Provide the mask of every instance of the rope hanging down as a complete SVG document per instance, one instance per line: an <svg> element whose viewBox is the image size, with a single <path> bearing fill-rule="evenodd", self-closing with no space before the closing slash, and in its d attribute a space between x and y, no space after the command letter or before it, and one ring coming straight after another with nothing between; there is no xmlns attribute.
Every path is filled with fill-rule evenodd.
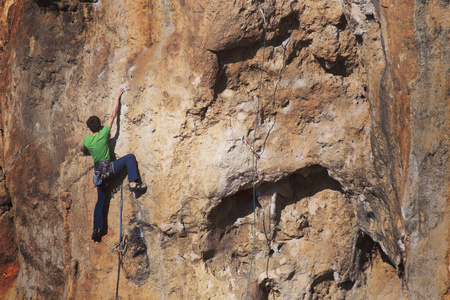
<svg viewBox="0 0 450 300"><path fill-rule="evenodd" d="M256 185L256 170L255 157L257 156L256 151L255 145L256 141L256 132L258 124L259 119L258 121L260 103L263 75L264 65L265 53L267 37L267 30L269 22L270 8L270 0L268 1L267 15L262 8L260 11L262 15L265 26L264 33L264 38L263 53L260 77L259 92L257 102L256 116L255 119L254 132L252 158L253 180L253 223L253 242L251 259L245 300L248 300L248 295L251 277L252 268L254 257L256 238Z"/></svg>
<svg viewBox="0 0 450 300"><path fill-rule="evenodd" d="M120 193L120 218L119 241L118 248L119 246L118 253L118 270L117 275L116 294L115 299L117 300L118 298L119 279L120 275L121 256L122 254L122 218L123 198L123 191L122 193L123 182L121 182Z"/></svg>

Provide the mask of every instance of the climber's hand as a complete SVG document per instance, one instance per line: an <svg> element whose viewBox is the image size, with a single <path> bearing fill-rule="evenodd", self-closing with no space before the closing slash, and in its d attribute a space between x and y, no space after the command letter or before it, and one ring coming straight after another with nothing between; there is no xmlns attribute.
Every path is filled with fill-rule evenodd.
<svg viewBox="0 0 450 300"><path fill-rule="evenodd" d="M123 87L119 89L116 94L116 98L120 98L120 97L123 93L125 91L125 87L124 89Z"/></svg>

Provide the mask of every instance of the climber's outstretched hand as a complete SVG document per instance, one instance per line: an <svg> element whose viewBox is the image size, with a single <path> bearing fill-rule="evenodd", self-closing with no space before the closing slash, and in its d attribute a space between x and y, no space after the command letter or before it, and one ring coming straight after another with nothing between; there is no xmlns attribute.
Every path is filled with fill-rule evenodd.
<svg viewBox="0 0 450 300"><path fill-rule="evenodd" d="M119 98L120 98L120 97L123 93L125 90L124 86L123 88L122 86L116 93L116 99Z"/></svg>
<svg viewBox="0 0 450 300"><path fill-rule="evenodd" d="M125 90L125 88L121 87L116 93L116 97L114 101L114 103L111 110L110 116L107 122L107 123L111 129L112 125L112 124L117 114L119 106L119 104L121 96Z"/></svg>

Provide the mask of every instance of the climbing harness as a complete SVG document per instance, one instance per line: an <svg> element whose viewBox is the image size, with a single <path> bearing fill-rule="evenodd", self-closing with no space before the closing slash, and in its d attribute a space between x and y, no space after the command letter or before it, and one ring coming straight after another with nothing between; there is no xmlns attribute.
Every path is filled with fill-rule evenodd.
<svg viewBox="0 0 450 300"><path fill-rule="evenodd" d="M264 33L264 40L262 62L260 76L259 92L257 101L256 118L255 116L254 134L252 152L252 162L253 178L252 182L253 188L253 223L254 221L253 230L253 242L251 259L248 279L247 286L246 295L245 299L248 300L248 295L250 284L251 275L255 249L256 237L256 183L256 173L255 156L256 132L258 124L258 119L260 102L262 86L263 75L264 65L265 52L267 37L267 30L269 22L270 6L270 0L268 3L267 16L262 8L260 11L262 14L265 26Z"/></svg>
<svg viewBox="0 0 450 300"><path fill-rule="evenodd" d="M120 270L121 261L122 251L122 218L123 198L123 184L121 181L120 194L120 220L119 218L120 223L119 234L118 253L118 270L117 275L116 294L115 299L117 300L118 298L118 290L119 286Z"/></svg>
<svg viewBox="0 0 450 300"><path fill-rule="evenodd" d="M95 162L93 180L95 185L98 186L106 186L111 177L114 173L113 166L109 160L103 160L96 163Z"/></svg>

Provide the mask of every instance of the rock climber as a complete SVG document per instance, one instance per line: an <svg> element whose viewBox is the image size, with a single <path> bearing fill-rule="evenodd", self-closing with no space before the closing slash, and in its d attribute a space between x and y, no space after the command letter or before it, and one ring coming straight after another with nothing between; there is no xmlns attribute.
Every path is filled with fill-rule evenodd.
<svg viewBox="0 0 450 300"><path fill-rule="evenodd" d="M128 188L134 192L142 192L146 190L146 186L142 182L138 173L136 159L134 154L129 154L111 162L109 144L109 139L111 127L119 109L120 100L125 88L120 88L117 92L111 111L109 118L105 126L102 126L100 119L96 116L91 116L86 123L92 134L87 135L84 139L80 149L85 154L89 153L93 157L94 163L94 182L97 186L97 191L98 197L94 212L94 224L92 238L93 242L100 242L103 234L104 236L103 225L103 212L108 190L108 183L112 177L118 174L126 167L129 183Z"/></svg>

